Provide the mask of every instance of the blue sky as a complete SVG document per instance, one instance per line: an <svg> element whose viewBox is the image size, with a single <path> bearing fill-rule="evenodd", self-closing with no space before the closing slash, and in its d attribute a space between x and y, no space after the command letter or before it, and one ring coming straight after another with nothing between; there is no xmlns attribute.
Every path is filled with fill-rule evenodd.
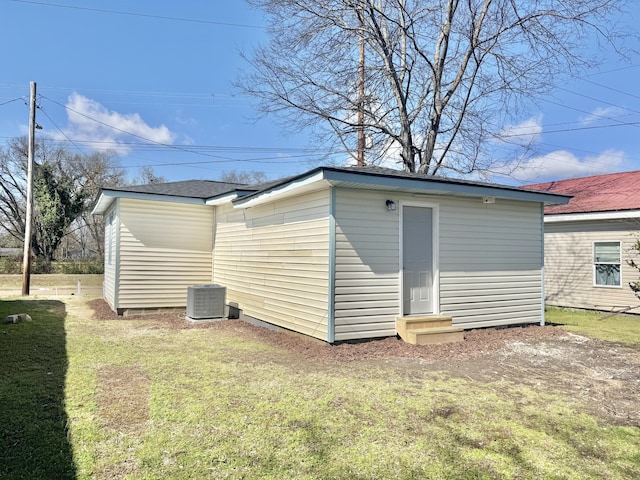
<svg viewBox="0 0 640 480"><path fill-rule="evenodd" d="M72 148L88 153L93 148L116 148L121 155L120 163L133 178L141 165L153 166L155 173L173 181L188 179L217 179L225 171L257 170L265 172L271 179L308 171L315 156L306 132L285 136L271 117L254 122L255 102L236 93L230 84L245 66L237 52L267 40L262 16L240 0L125 1L71 0L0 0L0 144L27 131L29 82L37 82L39 108L36 121L44 128L36 134L73 140ZM615 59L580 79L563 79L538 106L522 113L515 125L505 125L506 131L531 133L537 147L537 156L526 161L517 183L523 183L640 169L640 57L631 56L625 63ZM640 24L640 5L635 5L621 21L630 26ZM508 184L515 181L495 178Z"/></svg>

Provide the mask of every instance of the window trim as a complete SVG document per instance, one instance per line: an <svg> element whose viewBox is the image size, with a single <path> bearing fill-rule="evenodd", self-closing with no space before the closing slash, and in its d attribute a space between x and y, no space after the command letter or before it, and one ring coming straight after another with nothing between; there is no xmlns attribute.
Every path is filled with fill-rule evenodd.
<svg viewBox="0 0 640 480"><path fill-rule="evenodd" d="M591 259L592 263L593 285L594 288L604 288L623 289L623 281L622 276L623 272L622 267L622 241L616 240L599 240L593 242L592 249L592 254ZM597 278L596 271L597 265L619 265L619 285L605 285L597 283ZM596 244L601 244L604 243L617 243L618 247L619 255L617 263L611 262L596 262L595 258L596 248Z"/></svg>

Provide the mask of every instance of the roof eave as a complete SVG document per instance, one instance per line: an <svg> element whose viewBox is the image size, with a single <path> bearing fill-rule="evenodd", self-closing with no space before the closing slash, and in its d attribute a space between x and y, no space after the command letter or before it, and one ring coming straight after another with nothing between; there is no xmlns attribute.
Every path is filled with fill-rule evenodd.
<svg viewBox="0 0 640 480"><path fill-rule="evenodd" d="M640 219L640 209L634 210L613 211L597 212L562 213L554 214L544 214L544 222L548 223L569 222L588 221L617 220L636 219Z"/></svg>
<svg viewBox="0 0 640 480"><path fill-rule="evenodd" d="M426 194L489 196L505 199L539 202L549 205L567 204L572 196L557 194L552 194L512 187L487 184L480 184L466 183L444 178L410 178L354 172L348 172L325 169L325 178L333 184L346 183L360 183L373 186L384 187L391 189L406 191L419 191ZM363 176L369 177L365 181L361 181Z"/></svg>
<svg viewBox="0 0 640 480"><path fill-rule="evenodd" d="M205 205L205 200L200 198L160 194L133 192L118 190L102 189L98 199L91 213L94 215L101 215L105 213L116 198L143 200L186 204Z"/></svg>
<svg viewBox="0 0 640 480"><path fill-rule="evenodd" d="M306 173L276 184L265 190L246 195L233 200L233 204L234 208L247 208L266 203L276 198L282 198L298 192L304 189L314 188L320 184L323 180L322 167L311 170Z"/></svg>
<svg viewBox="0 0 640 480"><path fill-rule="evenodd" d="M428 178L412 178L364 172L351 171L347 172L339 168L327 167L318 167L310 171L277 184L264 191L260 191L232 200L235 208L245 208L261 204L286 194L293 194L301 188L323 180L334 186L359 184L363 187L371 186L387 190L393 190L436 195L454 195L491 196L497 198L541 203L545 205L566 205L572 197L568 195L550 193L505 186L459 182L450 179Z"/></svg>

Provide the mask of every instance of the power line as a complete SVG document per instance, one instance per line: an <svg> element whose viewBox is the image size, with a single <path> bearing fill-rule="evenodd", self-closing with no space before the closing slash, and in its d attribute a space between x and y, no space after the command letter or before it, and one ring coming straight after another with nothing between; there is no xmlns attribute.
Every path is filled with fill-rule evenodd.
<svg viewBox="0 0 640 480"><path fill-rule="evenodd" d="M72 140L65 136L70 142L92 144L111 144L117 146L137 146L153 150L166 148L179 150L188 153L214 158L217 160L198 162L183 162L161 163L148 166L191 166L234 162L247 163L259 163L267 161L271 164L285 164L296 162L301 158L312 157L320 153L327 155L334 155L341 154L341 152L322 151L301 155L288 155L285 161L282 156L270 157L262 157L247 159L241 159L211 154L201 150L211 149L215 151L220 150L230 152L246 153L248 150L256 153L270 150L276 152L286 149L255 147L213 146L192 146L188 148L155 141L108 124L65 106L47 97L42 97L97 123L121 132L141 139L149 143L131 142L97 142L77 140ZM640 122L618 123L620 124L581 127L552 130L543 133L556 133L633 125L638 126ZM520 133L516 134L504 135L505 138L527 136L532 133ZM556 146L560 148L570 148L568 147Z"/></svg>
<svg viewBox="0 0 640 480"><path fill-rule="evenodd" d="M97 123L111 129L140 139L153 144L189 153L216 158L225 158L201 152L193 151L179 146L156 141L154 140L132 132L127 131L113 125L108 124L69 107L68 105L64 105L50 98L42 96L42 98L50 101L74 113Z"/></svg>
<svg viewBox="0 0 640 480"><path fill-rule="evenodd" d="M640 111L631 109L627 107L623 107L619 105L597 98L561 87L557 87L558 89L590 100L605 104L611 106L629 111L635 113L640 114Z"/></svg>
<svg viewBox="0 0 640 480"><path fill-rule="evenodd" d="M560 133L577 131L588 130L592 130L608 128L628 126L640 126L640 121L636 121L632 122L621 122L616 124L602 125L597 125L580 127L543 131L542 133L546 134L551 133ZM499 137L507 138L532 136L538 132L533 132L527 133L522 133L504 134Z"/></svg>
<svg viewBox="0 0 640 480"><path fill-rule="evenodd" d="M101 121L85 114L46 96L42 96L43 99L46 99L58 105L83 117L107 127L125 134L141 139L148 143L154 144L162 147L175 148L192 153L203 154L203 153L194 151L197 147L185 148L170 144L159 142L119 128ZM557 133L604 128L609 128L619 126L636 126L640 125L640 121L632 122L626 122L618 121L620 123L612 125L589 126L552 130L546 131L543 133ZM548 100L543 101L550 103L566 108L572 109L587 114L592 114L589 112ZM519 133L503 135L503 137L511 137L528 136L535 132L529 133ZM592 97L584 95L562 88L562 90L596 100ZM581 122L562 122L554 125L568 124ZM603 118L616 121L613 117L601 116ZM122 142L113 142L119 145L125 144ZM640 113L633 110L626 109L635 113ZM623 109L624 107L617 107ZM614 104L609 105L616 106Z"/></svg>
<svg viewBox="0 0 640 480"><path fill-rule="evenodd" d="M6 105L17 101L25 101L24 97L20 97L1 103L0 102L0 106Z"/></svg>
<svg viewBox="0 0 640 480"><path fill-rule="evenodd" d="M42 107L37 107L44 116L49 120L65 139L77 149L81 154L86 155L86 152L79 147L74 141L69 138L66 134L53 120L48 114L45 109L41 108Z"/></svg>
<svg viewBox="0 0 640 480"><path fill-rule="evenodd" d="M204 24L242 28L263 29L266 27L255 25L223 22L199 19L186 18L139 13L84 7L69 5L41 2L29 0L6 0L11 2L37 5L51 7L68 9L120 15L176 21Z"/></svg>
<svg viewBox="0 0 640 480"><path fill-rule="evenodd" d="M301 158L317 156L317 153L312 153L300 155L287 155L287 159L283 159L281 155L275 156L245 159L232 158L227 156L215 155L202 150L209 147L189 148L155 141L146 137L124 130L113 125L108 124L62 104L43 95L41 98L48 100L81 116L104 126L120 132L140 139L147 143L138 145L148 148L150 147L154 149L161 148L173 149L184 152L216 159L208 162L188 162L164 163L154 166L176 166L180 165L185 166L222 163L234 162L251 163L263 163L267 160L269 164L288 164L293 162L297 162ZM69 141L81 143L78 141L69 139L66 134L63 134ZM115 142L111 143L118 146L123 146L123 143ZM224 147L225 151L229 151L232 147ZM280 153L277 148L271 151ZM96 142L85 141L86 143L91 144ZM332 155L331 151L324 154Z"/></svg>
<svg viewBox="0 0 640 480"><path fill-rule="evenodd" d="M640 64L633 64L635 65L631 65L603 71L597 72L592 73L587 75L586 76L590 77L610 73L614 73L620 71L632 69L640 67ZM583 78L573 77L578 79L583 80Z"/></svg>
<svg viewBox="0 0 640 480"><path fill-rule="evenodd" d="M281 157L285 154L287 158L298 158L309 157L319 155L333 155L342 154L343 152L322 149L286 147L257 147L235 146L211 145L190 145L189 150L205 150L244 154L272 153L275 154L282 154L278 157L267 157L276 159ZM74 139L70 138L65 134L64 136L67 141L82 145L99 145L106 148L110 146L117 147L130 147L138 149L148 149L152 151L160 150L166 148L162 143L158 145L141 142L98 141ZM47 117L58 130L63 131L52 121L50 116L46 115ZM50 140L55 143L65 143L61 140L56 140L55 138ZM8 140L15 137L0 137L0 139Z"/></svg>
<svg viewBox="0 0 640 480"><path fill-rule="evenodd" d="M616 117L607 116L591 112L574 107L569 106L564 104L547 99L544 99L545 102L568 109L589 115L600 119L604 119L613 121L618 122L619 125L627 126L631 126L632 124L638 122L624 122L615 118ZM584 122L577 121L579 122L567 122L570 124L575 123L582 124L586 122L582 121ZM618 108L623 109L623 107L615 107ZM549 131L544 133L550 133ZM558 131L563 131L562 129Z"/></svg>
<svg viewBox="0 0 640 480"><path fill-rule="evenodd" d="M244 160L211 154L212 151L220 152L224 151L228 153L232 152L246 154L259 152L255 150L251 151L246 147L224 147L207 145L183 147L154 141L100 121L85 114L73 110L59 102L47 97L47 99L60 106L105 126L140 139L146 143L124 142L114 142L110 144L118 146L128 145L152 151L158 149L174 149L185 152L214 158L218 160L205 162L179 162L166 164L167 166L174 165L191 165L233 162L248 162L290 163L298 158L313 157L313 153L301 155L290 155L287 160L282 160L282 157L274 157L268 156ZM542 134L572 132L584 130L594 130L619 126L639 126L640 122L624 122L611 117L600 115L600 118L608 119L619 123L610 125L587 126L543 131ZM175 97L202 99L207 98L211 94L173 94L165 92L132 92L103 90L103 92L130 95L143 95L161 97ZM592 113L549 100L544 100L561 107L572 109L587 114ZM597 101L601 101L596 98L587 96L565 88L559 87L559 89ZM529 133L515 133L504 137L523 137L535 132ZM569 125L581 122L563 122L544 126L547 128L552 125ZM96 142L73 140L66 137L69 141L81 143L96 144ZM325 151L324 155L336 155L340 152ZM575 150L571 147L557 146L569 150ZM273 151L285 150L277 148ZM270 162L268 161L279 160L278 162ZM316 152L322 153L321 149ZM608 104L622 108L613 104Z"/></svg>
<svg viewBox="0 0 640 480"><path fill-rule="evenodd" d="M633 98L640 99L640 96L611 87L595 82L585 79L583 79L583 81L602 88L618 93L624 95L628 96Z"/></svg>

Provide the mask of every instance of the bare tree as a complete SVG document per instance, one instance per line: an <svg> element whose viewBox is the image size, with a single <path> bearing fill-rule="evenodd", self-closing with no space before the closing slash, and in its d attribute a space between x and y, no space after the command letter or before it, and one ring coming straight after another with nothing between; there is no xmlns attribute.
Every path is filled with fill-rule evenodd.
<svg viewBox="0 0 640 480"><path fill-rule="evenodd" d="M85 251L91 250L101 255L103 248L103 225L100 220L91 216L90 212L100 187L124 184L124 173L111 153L98 152L88 155L80 155L46 140L41 140L36 143L35 157L36 163L34 179L35 212L34 219L34 254L51 260L56 250L61 244L63 236L73 244L77 241ZM5 233L17 241L23 242L25 229L27 142L25 137L10 139L6 148L0 148L0 232Z"/></svg>
<svg viewBox="0 0 640 480"><path fill-rule="evenodd" d="M230 171L226 171L221 174L220 180L224 182L242 184L257 184L266 182L268 177L264 172L260 171L239 171L234 170Z"/></svg>
<svg viewBox="0 0 640 480"><path fill-rule="evenodd" d="M622 0L248 0L268 14L270 43L244 56L254 68L236 83L240 90L258 97L262 114L276 113L291 130L313 127L319 141L342 147L355 158L357 133L363 128L369 141L368 163L374 163L394 156L406 171L447 175L460 175L486 172L498 166L489 151L514 113L533 99L548 92L559 77L577 73L597 64L596 47L606 44L615 47L621 34L611 17L624 4ZM364 96L360 80L364 63ZM366 47L364 55L359 47L363 39Z"/></svg>
<svg viewBox="0 0 640 480"><path fill-rule="evenodd" d="M139 167L137 176L133 178L131 184L134 185L143 185L157 183L155 184L165 183L168 181L165 177L155 174L153 167L146 165Z"/></svg>
<svg viewBox="0 0 640 480"><path fill-rule="evenodd" d="M115 187L127 184L125 171L120 167L113 152L105 151L97 151L89 155L70 155L67 161L67 167L78 174L87 193L87 204L81 215L73 224L66 240L76 250L81 252L82 256L90 256L94 254L102 258L104 252L104 221L102 216L95 216L91 215L92 208L99 194L101 188ZM68 247L67 252L72 249Z"/></svg>

